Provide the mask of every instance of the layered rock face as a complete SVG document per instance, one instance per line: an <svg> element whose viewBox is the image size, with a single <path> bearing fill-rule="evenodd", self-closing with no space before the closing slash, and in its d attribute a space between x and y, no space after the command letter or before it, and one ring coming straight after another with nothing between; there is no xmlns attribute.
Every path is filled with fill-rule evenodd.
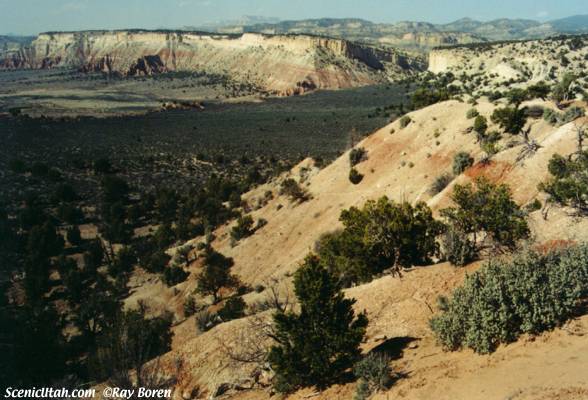
<svg viewBox="0 0 588 400"><path fill-rule="evenodd" d="M184 32L150 31L93 31L91 32L47 33L41 34L27 47L0 56L0 68L8 69L23 68L35 69L64 67L73 68L87 72L102 72L126 76L133 75L148 75L171 71L191 71L222 75L234 80L249 83L267 91L288 94L305 91L309 88L322 88L333 89L351 87L375 83L405 75L423 69L423 63L400 54L355 44L344 40L304 36L269 36L260 34L218 35Z"/></svg>

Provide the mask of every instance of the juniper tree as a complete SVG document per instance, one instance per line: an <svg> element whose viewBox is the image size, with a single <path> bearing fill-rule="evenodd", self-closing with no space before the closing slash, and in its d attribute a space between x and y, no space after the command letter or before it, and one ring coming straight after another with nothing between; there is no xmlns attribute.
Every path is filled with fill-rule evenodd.
<svg viewBox="0 0 588 400"><path fill-rule="evenodd" d="M504 247L513 248L519 240L528 237L529 229L524 214L520 208L512 199L509 188L505 185L495 185L484 178L477 178L475 185L456 185L452 197L455 206L441 210L441 215L446 218L453 231L461 233L465 240L470 240L473 247L477 246L479 235L483 234L485 239L489 239L495 247Z"/></svg>
<svg viewBox="0 0 588 400"><path fill-rule="evenodd" d="M228 258L211 248L208 248L205 255L203 271L202 271L197 280L197 290L201 293L207 295L212 295L214 304L218 303L220 299L220 290L225 287L236 287L238 283L238 279L234 276L230 274L230 268L233 266L234 262L232 258Z"/></svg>
<svg viewBox="0 0 588 400"><path fill-rule="evenodd" d="M336 381L359 360L361 352L359 347L364 337L368 321L364 313L356 317L353 310L354 299L346 299L337 281L320 263L319 258L311 254L295 274L294 281L295 293L300 304L300 312L276 313L274 316L276 345L271 348L268 359L276 373L274 384L277 390L287 392L300 387L316 386L321 389Z"/></svg>

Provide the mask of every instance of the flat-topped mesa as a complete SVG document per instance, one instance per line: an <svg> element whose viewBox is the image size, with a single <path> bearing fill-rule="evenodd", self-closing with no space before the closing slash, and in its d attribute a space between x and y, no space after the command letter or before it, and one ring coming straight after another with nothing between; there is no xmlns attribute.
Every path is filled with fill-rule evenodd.
<svg viewBox="0 0 588 400"><path fill-rule="evenodd" d="M298 93L314 88L337 89L378 83L422 70L425 65L420 61L393 51L383 50L339 39L305 35L267 35L251 33L232 35L177 31L97 31L50 33L40 34L31 45L9 53L0 54L0 69L39 69L63 67L76 69L86 72L102 72L124 76L147 75L173 71L201 72L225 76L236 81L249 83L269 92L288 94Z"/></svg>

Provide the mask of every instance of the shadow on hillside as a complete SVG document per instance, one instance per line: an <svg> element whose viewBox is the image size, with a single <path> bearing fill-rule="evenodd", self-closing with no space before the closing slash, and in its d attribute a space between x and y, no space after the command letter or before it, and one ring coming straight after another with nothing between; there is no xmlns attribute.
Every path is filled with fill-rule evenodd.
<svg viewBox="0 0 588 400"><path fill-rule="evenodd" d="M400 359L403 355L404 349L411 343L421 339L413 337L408 336L404 337L398 337L389 339L372 349L370 353L378 353L385 354L393 360Z"/></svg>

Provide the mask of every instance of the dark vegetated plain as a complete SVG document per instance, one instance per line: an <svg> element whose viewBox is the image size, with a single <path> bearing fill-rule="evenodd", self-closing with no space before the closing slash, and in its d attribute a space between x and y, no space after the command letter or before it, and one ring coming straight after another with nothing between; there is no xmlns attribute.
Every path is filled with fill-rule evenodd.
<svg viewBox="0 0 588 400"><path fill-rule="evenodd" d="M284 98L270 98L256 102L226 103L219 101L204 101L205 110L174 110L148 113L143 115L99 118L81 117L70 119L11 117L0 117L0 157L2 200L7 203L14 201L14 196L25 191L42 191L45 184L32 178L18 177L8 170L9 161L16 159L23 160L27 166L39 161L60 170L65 179L75 182L81 192L91 195L95 184L88 171L93 161L102 158L109 159L116 171L143 188L160 186L161 182L179 188L184 184L192 185L201 183L213 174L233 179L241 179L253 166L268 172L287 168L305 157L310 157L330 161L368 134L383 126L397 116L399 105L409 103L405 85L391 84L335 91L321 91L306 95ZM54 80L55 86L68 75L57 76L48 75L47 79Z"/></svg>

